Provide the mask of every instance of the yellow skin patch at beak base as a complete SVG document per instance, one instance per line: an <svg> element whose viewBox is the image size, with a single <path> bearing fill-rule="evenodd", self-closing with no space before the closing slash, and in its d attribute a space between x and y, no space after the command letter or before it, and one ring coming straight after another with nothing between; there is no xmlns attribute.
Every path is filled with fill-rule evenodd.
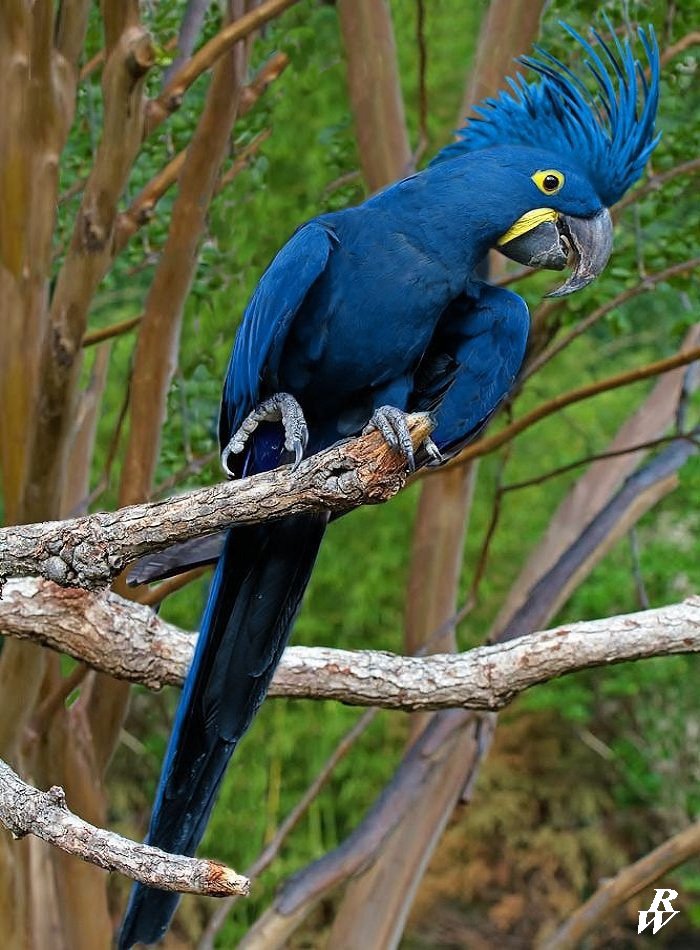
<svg viewBox="0 0 700 950"><path fill-rule="evenodd" d="M542 224L548 221L556 221L559 215L556 211L550 208L537 208L527 212L518 219L514 223L497 241L497 245L501 246Z"/></svg>

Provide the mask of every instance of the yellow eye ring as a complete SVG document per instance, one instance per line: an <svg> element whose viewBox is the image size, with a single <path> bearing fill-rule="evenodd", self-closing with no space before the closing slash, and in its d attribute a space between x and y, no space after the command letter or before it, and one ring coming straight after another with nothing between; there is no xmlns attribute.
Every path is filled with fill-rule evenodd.
<svg viewBox="0 0 700 950"><path fill-rule="evenodd" d="M560 172L554 169L546 169L535 172L531 177L533 181L537 186L540 191L547 195L553 195L560 191L565 182L565 176Z"/></svg>

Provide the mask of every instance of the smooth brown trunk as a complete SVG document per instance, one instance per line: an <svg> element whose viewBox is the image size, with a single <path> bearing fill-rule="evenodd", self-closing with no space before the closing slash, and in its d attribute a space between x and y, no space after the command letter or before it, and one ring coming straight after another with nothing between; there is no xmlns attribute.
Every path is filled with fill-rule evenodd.
<svg viewBox="0 0 700 950"><path fill-rule="evenodd" d="M347 78L351 106L354 117L360 163L369 190L375 191L408 174L411 169L411 154L405 120L390 10L385 0L338 0L337 6L347 65Z"/></svg>
<svg viewBox="0 0 700 950"><path fill-rule="evenodd" d="M331 932L329 946L348 949L369 947L397 947L418 885L444 828L462 794L469 774L468 762L478 756L478 744L474 740L474 723L470 720L470 727L462 730L448 759L437 761L410 820L401 823L375 863L349 883ZM455 629L448 624L457 609L458 586L476 469L471 467L455 475L448 470L428 479L423 486L415 530L407 603L406 626L406 652L434 652L455 650ZM525 51L537 35L543 3L526 0L493 0L482 25L475 63L461 112L465 115L475 98L496 92L506 75L512 73L512 58ZM412 716L412 740L427 725L430 715ZM382 137L376 127L370 131Z"/></svg>

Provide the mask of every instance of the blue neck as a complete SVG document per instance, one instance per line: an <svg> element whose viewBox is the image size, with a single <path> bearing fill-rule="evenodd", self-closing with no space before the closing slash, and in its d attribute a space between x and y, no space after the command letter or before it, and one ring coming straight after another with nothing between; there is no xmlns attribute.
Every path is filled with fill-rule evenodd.
<svg viewBox="0 0 700 950"><path fill-rule="evenodd" d="M430 256L443 262L447 267L470 273L526 208L520 210L508 185L512 173L509 162L498 156L499 161L485 161L486 151L429 167L418 174L396 183L368 200L364 206L381 212L385 206L391 214L394 224L409 240L413 238Z"/></svg>

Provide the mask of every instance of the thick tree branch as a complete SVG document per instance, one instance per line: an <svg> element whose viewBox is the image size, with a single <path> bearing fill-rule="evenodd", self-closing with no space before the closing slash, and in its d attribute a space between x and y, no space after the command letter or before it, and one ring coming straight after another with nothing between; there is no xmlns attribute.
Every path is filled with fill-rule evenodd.
<svg viewBox="0 0 700 950"><path fill-rule="evenodd" d="M302 462L294 473L289 466L259 475L198 490L163 501L129 506L113 512L94 514L84 518L10 527L0 530L0 578L38 575L70 587L100 588L106 585L132 561L147 553L196 536L211 533L232 523L250 523L271 520L290 514L314 510L346 511L364 504L386 501L404 485L406 475L404 458L389 450L380 435L375 432L337 445ZM415 447L422 443L433 427L427 414L417 414L408 419Z"/></svg>
<svg viewBox="0 0 700 950"><path fill-rule="evenodd" d="M408 173L411 168L411 151L406 126L390 7L387 3L374 0L339 0L337 5L339 25L347 61L347 77L350 102L354 118L361 166L365 180L370 190L374 191Z"/></svg>
<svg viewBox="0 0 700 950"><path fill-rule="evenodd" d="M517 695L532 686L581 669L655 656L700 652L700 597L674 605L627 615L573 624L457 654L434 654L418 658L379 652L297 647L287 649L275 676L269 695L299 698L332 699L349 704L408 710L459 708L494 711L504 707ZM7 581L0 606L0 634L31 639L68 654L105 673L156 689L182 683L194 650L195 638L162 620L148 608L108 591L96 592L63 589L47 581L32 578Z"/></svg>
<svg viewBox="0 0 700 950"><path fill-rule="evenodd" d="M223 897L235 894L248 895L250 881L220 863L170 854L144 844L134 842L114 833L100 829L76 816L67 807L63 790L56 785L44 792L27 784L5 763L0 760L0 822L17 838L32 834L70 854L110 871L118 871L134 880L166 890Z"/></svg>

